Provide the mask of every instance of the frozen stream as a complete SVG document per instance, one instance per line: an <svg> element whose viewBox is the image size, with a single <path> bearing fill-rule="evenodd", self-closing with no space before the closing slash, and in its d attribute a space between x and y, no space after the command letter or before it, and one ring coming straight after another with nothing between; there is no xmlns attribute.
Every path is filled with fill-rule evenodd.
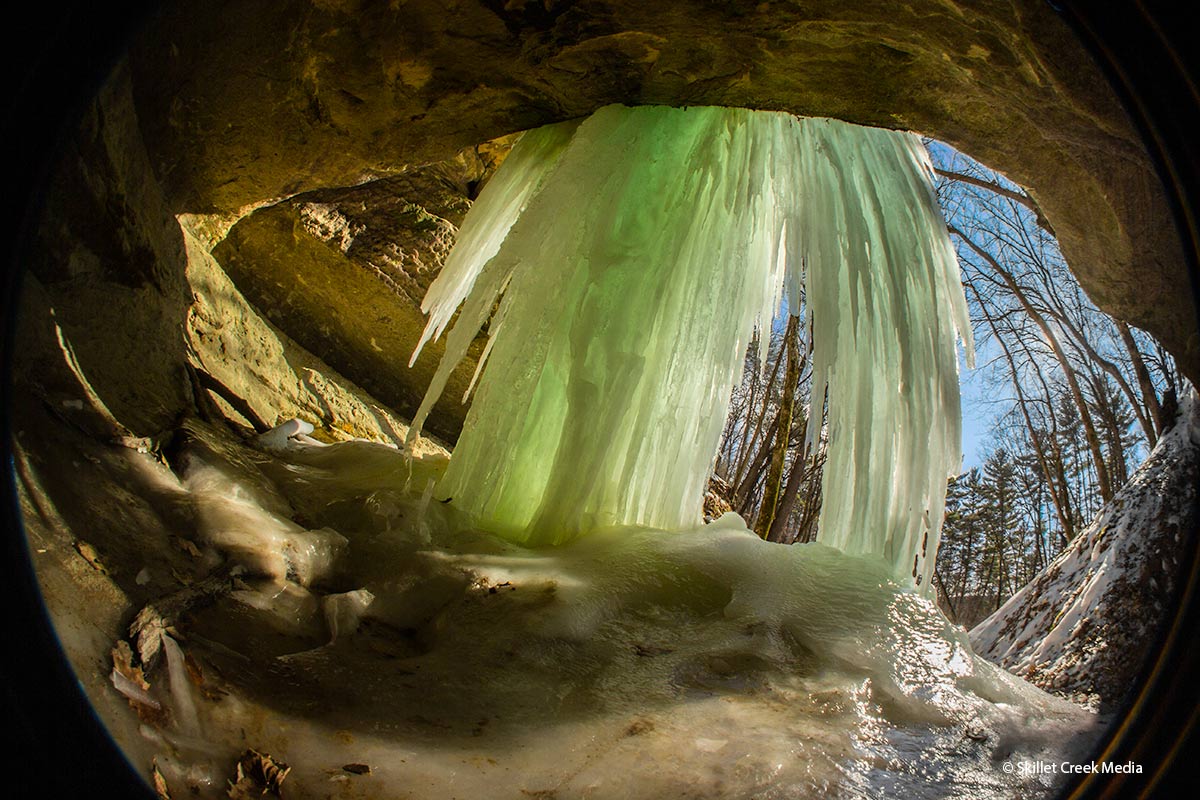
<svg viewBox="0 0 1200 800"><path fill-rule="evenodd" d="M208 796L223 796L229 762L250 746L292 765L284 790L287 797L482 798L573 798L1036 797L1050 794L1049 776L1006 775L1004 761L1076 759L1096 735L1094 716L1000 671L971 652L965 633L949 624L928 600L894 583L884 560L848 556L821 544L786 546L760 541L733 514L692 530L612 529L551 549L528 549L472 529L426 489L445 468L445 457L427 456L411 464L394 448L359 441L326 446L291 443L281 452L254 451L207 426L191 424L177 469L199 512L207 557L216 566L223 554L245 567L233 591L179 625L180 645L204 678L151 687L174 714L167 727L142 729L160 742L159 766L172 788L190 784ZM369 775L346 772L346 764L368 764Z"/></svg>

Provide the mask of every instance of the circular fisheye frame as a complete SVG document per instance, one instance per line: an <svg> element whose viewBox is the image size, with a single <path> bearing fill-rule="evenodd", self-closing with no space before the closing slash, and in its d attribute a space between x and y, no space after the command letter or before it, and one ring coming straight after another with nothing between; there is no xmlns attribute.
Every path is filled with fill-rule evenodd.
<svg viewBox="0 0 1200 800"><path fill-rule="evenodd" d="M1021 2L1012 10L833 2L821 11L771 3L495 2L315 2L34 6L13 21L1 139L10 153L0 356L8 654L1 660L12 796L653 797L1168 797L1191 780L1200 679L1197 521L1200 234L1200 98L1189 14L1139 3Z"/></svg>

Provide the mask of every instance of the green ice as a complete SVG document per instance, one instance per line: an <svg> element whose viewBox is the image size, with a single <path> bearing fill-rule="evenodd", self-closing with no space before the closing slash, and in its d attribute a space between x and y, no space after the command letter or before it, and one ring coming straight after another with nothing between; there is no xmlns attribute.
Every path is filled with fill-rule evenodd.
<svg viewBox="0 0 1200 800"><path fill-rule="evenodd" d="M785 296L791 313L806 308L814 350L814 413L819 415L828 386L830 442L819 536L844 551L883 557L897 576L929 575L947 479L961 462L955 335L970 336L956 262L932 192L928 159L916 135L746 109L608 106L583 121L547 126L524 134L466 217L456 246L422 306L430 318L422 344L450 327L445 356L411 432L414 437L451 370L486 323L489 335L464 429L437 492L488 530L525 545L557 545L589 532L624 525L680 531L700 523L702 499L747 345L756 327L765 331Z"/></svg>

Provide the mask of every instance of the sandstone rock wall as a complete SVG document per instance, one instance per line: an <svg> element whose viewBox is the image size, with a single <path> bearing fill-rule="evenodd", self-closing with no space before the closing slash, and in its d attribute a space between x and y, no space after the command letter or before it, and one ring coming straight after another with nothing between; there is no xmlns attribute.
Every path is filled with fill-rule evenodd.
<svg viewBox="0 0 1200 800"><path fill-rule="evenodd" d="M913 130L943 139L1028 188L1053 226L1073 270L1094 300L1107 311L1154 334L1176 355L1188 376L1200 379L1200 348L1185 263L1166 200L1141 142L1100 73L1068 28L1042 0L949 1L821 0L812 3L607 0L468 0L451 4L430 0L391 4L353 0L230 0L212 4L172 3L143 34L131 52L135 102L151 161L174 212L240 214L249 206L315 189L353 185L416 164L447 160L462 149L504 134L588 113L607 103L715 104L779 110Z"/></svg>
<svg viewBox="0 0 1200 800"><path fill-rule="evenodd" d="M390 409L272 324L244 297L209 251L209 244L178 220L167 206L144 153L125 68L119 68L96 98L54 176L20 299L14 350L14 429L28 423L31 402L97 439L147 448L176 426L181 416L212 405L245 427L272 425L299 416L323 430L327 438L357 437L400 443L408 428ZM197 373L221 390L214 392L196 382Z"/></svg>
<svg viewBox="0 0 1200 800"><path fill-rule="evenodd" d="M345 373L380 399L361 402L409 411L423 390L436 351L408 372L404 366L420 322L414 307L478 181L479 163L453 162L464 152L495 159L480 143L530 127L584 114L608 103L722 104L774 109L917 130L946 140L1028 187L1058 234L1071 267L1100 306L1161 338L1191 378L1200 377L1200 358L1182 253L1149 158L1102 78L1063 24L1043 2L860 2L647 4L623 0L542 3L414 0L401 4L322 0L259 0L198 5L172 2L135 40L130 53L84 119L57 172L24 305L25 356L21 374L71 393L80 371L110 417L138 433L162 430L192 401L185 368L208 343L207 369L229 373L240 358L258 378L235 381L271 415L325 408L297 371L268 376L274 345L237 342L219 318L204 318L194 277L224 259L235 278L230 298L279 345ZM463 413L452 390L431 420L430 429L453 438ZM57 379L40 364L44 352L66 365ZM272 406L266 398L276 390L288 399Z"/></svg>
<svg viewBox="0 0 1200 800"><path fill-rule="evenodd" d="M92 395L110 421L97 423L112 428L113 419L145 434L164 429L189 402L182 331L191 297L185 276L187 259L183 235L153 175L141 140L126 71L119 69L92 105L54 174L22 293L14 351L15 377L57 402L73 403Z"/></svg>
<svg viewBox="0 0 1200 800"><path fill-rule="evenodd" d="M251 213L235 224L213 254L240 290L276 326L404 416L413 416L444 352L441 341L430 344L411 368L406 364L426 322L419 304L454 242L457 228L470 205L469 194L490 173L474 149L467 149L458 159L353 187L309 192ZM483 342L456 369L446 391L432 413L427 429L450 440L456 439L468 407L461 402Z"/></svg>

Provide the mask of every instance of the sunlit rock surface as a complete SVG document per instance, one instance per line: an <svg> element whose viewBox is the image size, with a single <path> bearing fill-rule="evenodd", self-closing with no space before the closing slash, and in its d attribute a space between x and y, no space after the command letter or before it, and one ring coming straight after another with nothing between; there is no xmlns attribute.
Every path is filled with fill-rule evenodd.
<svg viewBox="0 0 1200 800"><path fill-rule="evenodd" d="M218 406L218 413L248 427L257 420L257 430L298 416L314 422L325 439L365 438L388 442L402 441L409 427L395 412L300 345L265 318L240 292L223 269L191 232L184 231L188 259L186 273L193 303L188 311L185 333L191 363L225 388L216 393L197 386L192 392L199 407ZM239 408L233 408L223 397L235 398ZM154 432L160 439L167 431Z"/></svg>
<svg viewBox="0 0 1200 800"><path fill-rule="evenodd" d="M268 426L297 415L313 421L331 438L361 437L382 441L402 441L408 427L394 412L277 327L239 291L210 252L213 233L199 218L176 218L167 207L142 145L127 72L119 68L104 86L76 135L65 143L68 153L52 176L47 205L38 226L18 304L13 350L13 392L18 399L37 398L102 441L115 437L164 437L184 412L213 402L239 424ZM188 370L198 370L238 400L239 412L206 388L193 385Z"/></svg>
<svg viewBox="0 0 1200 800"><path fill-rule="evenodd" d="M1130 690L1140 685L1138 677L1149 651L1147 645L1169 619L1168 615L1175 606L1181 555L1188 551L1186 541L1200 528L1200 405L1193 390L1180 406L1178 417L1137 471L1089 526L1040 574L970 632L971 642L981 655L1048 690L1083 697L1106 708L1119 708Z"/></svg>
<svg viewBox="0 0 1200 800"><path fill-rule="evenodd" d="M353 187L310 192L253 212L236 223L212 253L242 293L274 325L402 415L411 419L433 374L442 347L435 345L411 369L395 354L411 352L424 326L419 304L455 242L457 232L478 185L490 177L496 160L494 150L469 148L452 160ZM459 401L473 373L482 341L451 376L448 396L436 408L426 427L436 434L452 441L458 435L467 407Z"/></svg>
<svg viewBox="0 0 1200 800"><path fill-rule="evenodd" d="M346 187L452 157L464 148L551 122L581 117L608 103L723 104L833 116L861 123L914 129L949 142L1029 188L1055 229L1073 270L1100 306L1160 337L1192 377L1197 378L1196 327L1175 232L1152 166L1119 105L1063 22L1040 0L982 6L926 2L899 8L892 2L732 5L691 2L651 5L627 0L582 4L508 4L413 2L363 11L356 4L299 2L224 5L220 14L195 4L167 3L64 141L63 159L52 175L21 313L54 339L57 324L98 396L119 421L140 436L160 433L191 405L184 378L192 294L179 216L204 250L214 247L236 221L255 209L307 191ZM225 361L224 374L270 370L252 347L211 352L209 364ZM292 414L318 403L319 392L290 388Z"/></svg>
<svg viewBox="0 0 1200 800"><path fill-rule="evenodd" d="M137 752L153 752L171 791L219 797L237 755L250 746L292 766L285 789L289 797L528 797L650 798L1043 796L1051 790L1048 776L1008 775L1004 761L1080 759L1094 733L1091 714L1012 677L972 654L964 633L947 622L929 601L893 583L883 561L846 556L824 545L785 546L761 541L733 514L692 530L615 529L551 550L526 549L474 530L426 491L446 462L433 456L410 463L394 448L362 442L317 446L291 443L275 455L248 449L215 429L189 422L172 459L175 504L193 509L198 562L234 568L232 585L210 605L198 606L169 633L165 665L149 672L150 694L169 713L166 721L141 724ZM172 646L193 666L188 681L168 680ZM370 775L349 774L346 764L367 764Z"/></svg>
<svg viewBox="0 0 1200 800"><path fill-rule="evenodd" d="M402 777L395 795L444 796L440 788L486 765L490 776L516 782L478 749L454 752L434 735L444 728L416 719L409 745L364 731L350 716L310 725L314 716L346 705L370 719L371 699L347 699L358 684L396 686L411 678L384 656L370 662L387 678L370 684L370 669L326 681L344 692L327 699L283 678L274 656L332 638L327 620L355 607L350 597L295 626L311 638L277 645L268 634L279 613L248 629L267 653L251 663L212 646L233 664L218 674L199 635L180 643L206 670L214 698L195 699L197 721L143 726L112 686L107 654L141 604L200 579L218 551L193 556L172 537L200 537L196 499L154 453L163 441L109 445L75 410L92 405L87 389L136 434L164 434L190 402L182 365L202 328L210 346L200 356L229 382L240 380L264 418L324 414L348 385L253 312L223 275L207 280L197 302L185 245L196 255L214 240L185 242L173 215L218 211L231 223L243 209L308 189L356 184L364 178L451 156L460 146L592 111L611 101L708 102L825 113L869 123L918 128L954 143L1031 187L1063 241L1073 267L1101 303L1163 336L1195 376L1195 352L1185 338L1196 330L1184 293L1177 240L1149 161L1100 77L1045 3L1028 0L1017 5L508 4L503 14L492 3L373 5L368 15L353 3L176 4L136 43L131 84L108 85L65 148L22 317L38 329L14 349L28 361L20 403L37 406L51 424L13 426L20 445L16 466L38 574L59 625L57 629L98 709L143 773L159 754L173 786L195 784L210 796L222 795L237 753L247 744L232 723L246 722L245 738L298 764L287 790L301 796L387 794L349 783ZM848 762L872 786L912 788L920 796L908 765L923 762L917 741L946 744L937 758L963 795L1011 795L994 762L974 758L958 727L901 727L892 755ZM646 726L588 720L571 729L562 724L541 737L549 757L523 762L536 789L492 791L491 783L475 794L547 795L542 786L569 785L592 748L640 759ZM629 785L676 788L699 773L688 770L728 744L724 736L697 736L686 760L675 740L657 743L654 769L630 770ZM315 592L356 593L354 579L234 600L256 611L277 595L309 613ZM365 426L359 435L403 439L387 433L392 421L360 394L346 405ZM728 775L755 777L756 767L712 761L712 794L728 796ZM709 702L727 715L706 720L708 733L739 717L737 700ZM979 752L1005 752L1005 741L1035 750L1038 736L988 739ZM151 693L175 709L165 671L150 674ZM787 744L791 752L821 741L807 725ZM376 772L366 778L345 774L340 765L371 760ZM772 749L753 736L753 759L769 758ZM258 700L235 688L260 680ZM457 743L483 739L461 724ZM253 677L264 663L276 679ZM379 704L390 720L400 708Z"/></svg>

